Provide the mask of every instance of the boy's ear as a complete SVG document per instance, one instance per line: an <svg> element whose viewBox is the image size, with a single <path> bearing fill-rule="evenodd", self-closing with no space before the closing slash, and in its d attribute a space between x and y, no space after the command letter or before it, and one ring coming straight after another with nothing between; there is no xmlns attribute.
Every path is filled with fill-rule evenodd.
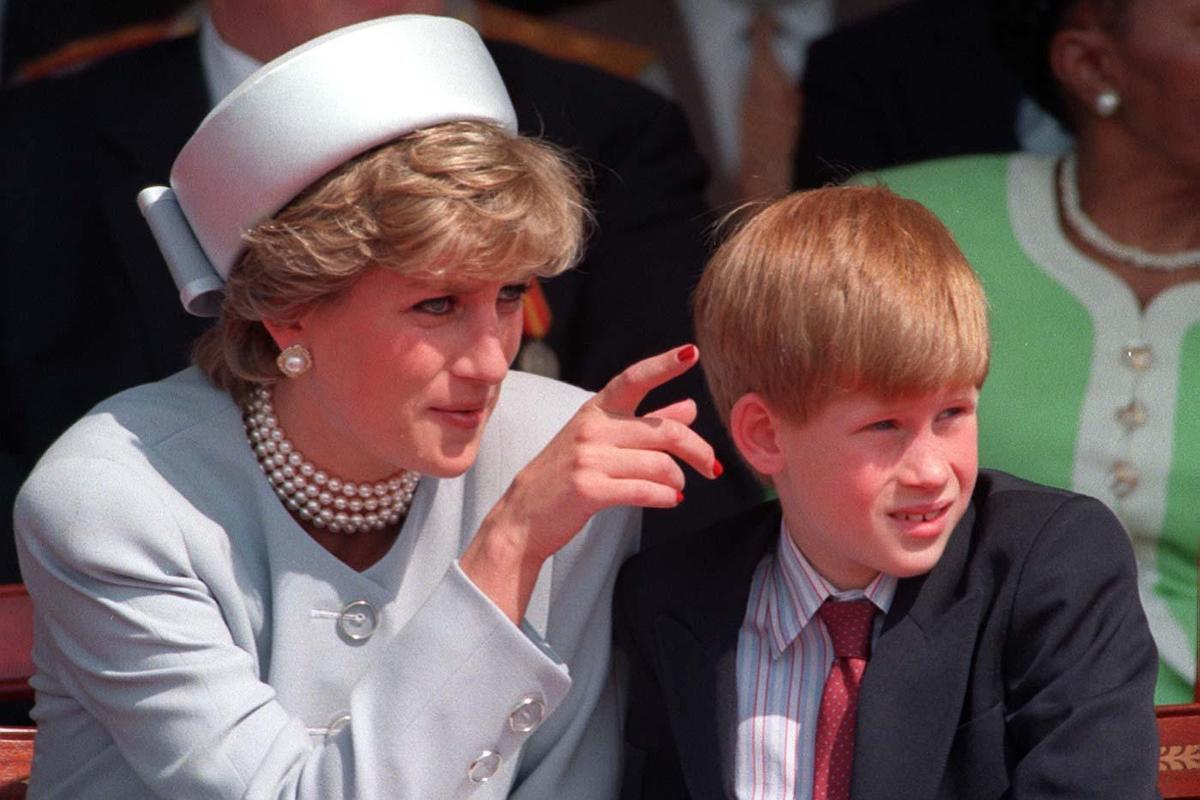
<svg viewBox="0 0 1200 800"><path fill-rule="evenodd" d="M745 460L752 468L762 475L771 476L778 474L785 466L783 455L779 442L775 415L760 395L756 393L746 393L735 402L730 412L729 423L731 438Z"/></svg>

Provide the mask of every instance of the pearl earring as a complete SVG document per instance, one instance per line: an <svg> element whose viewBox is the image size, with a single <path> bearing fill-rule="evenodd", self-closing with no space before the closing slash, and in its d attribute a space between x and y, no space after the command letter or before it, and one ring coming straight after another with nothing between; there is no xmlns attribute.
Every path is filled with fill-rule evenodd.
<svg viewBox="0 0 1200 800"><path fill-rule="evenodd" d="M312 357L309 351L301 344L293 344L283 349L279 354L276 360L277 367L286 378L295 378L307 372L312 367Z"/></svg>
<svg viewBox="0 0 1200 800"><path fill-rule="evenodd" d="M1102 117L1110 117L1116 112L1120 105L1121 101L1120 95L1115 90L1109 89L1101 92L1097 95L1094 102L1096 113Z"/></svg>

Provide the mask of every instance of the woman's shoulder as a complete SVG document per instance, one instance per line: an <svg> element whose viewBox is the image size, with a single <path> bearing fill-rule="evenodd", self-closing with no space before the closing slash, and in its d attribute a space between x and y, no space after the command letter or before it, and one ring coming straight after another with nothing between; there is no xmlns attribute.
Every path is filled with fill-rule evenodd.
<svg viewBox="0 0 1200 800"><path fill-rule="evenodd" d="M575 409L594 394L594 393L556 379L514 369L509 371L503 383L503 391L510 396L515 395L524 395L541 396L553 401L564 402Z"/></svg>
<svg viewBox="0 0 1200 800"><path fill-rule="evenodd" d="M555 432L594 394L569 384L530 373L511 370L505 378L494 414L495 418L515 422L534 431L539 430Z"/></svg>
<svg viewBox="0 0 1200 800"><path fill-rule="evenodd" d="M880 182L894 189L898 185L903 186L942 185L966 178L977 179L991 176L999 178L1005 174L1011 159L1023 157L1021 153L1004 153L1000 154L975 154L954 156L917 162L864 173L853 180L858 183Z"/></svg>
<svg viewBox="0 0 1200 800"><path fill-rule="evenodd" d="M99 404L73 426L44 454L20 490L14 509L17 533L29 548L43 548L78 563L114 558L116 554L142 549L180 549L178 537L169 532L179 530L190 488L214 472L206 468L207 454L194 443L203 442L210 448L240 431L240 414L229 396L209 385L198 371L186 370L167 379L129 389Z"/></svg>
<svg viewBox="0 0 1200 800"><path fill-rule="evenodd" d="M139 385L118 393L101 402L88 413L84 419L107 413L119 420L136 421L139 426L152 425L164 430L193 424L209 414L235 407L230 394L212 385L197 367L189 367L158 381Z"/></svg>
<svg viewBox="0 0 1200 800"><path fill-rule="evenodd" d="M861 183L884 185L900 196L920 202L939 218L953 233L957 243L978 271L997 261L1007 264L1012 260L1011 236L1004 232L1012 226L1014 178L1025 180L1017 190L1018 206L1030 203L1029 180L1035 186L1045 186L1055 163L1054 157L1022 153L957 156L896 167L865 175L856 180Z"/></svg>
<svg viewBox="0 0 1200 800"><path fill-rule="evenodd" d="M158 382L136 386L104 400L71 426L40 458L21 490L17 504L54 517L82 504L97 504L96 492L107 497L121 496L128 488L144 498L167 492L154 490L171 482L165 476L188 451L187 442L215 440L215 430L240 431L240 413L230 397L207 382L198 369L190 368Z"/></svg>
<svg viewBox="0 0 1200 800"><path fill-rule="evenodd" d="M188 368L165 379L127 389L101 402L70 427L48 450L42 461L90 453L111 460L155 449L176 436L198 426L203 426L215 418L239 413L228 394L212 386L197 368Z"/></svg>
<svg viewBox="0 0 1200 800"><path fill-rule="evenodd" d="M591 394L574 386L534 374L510 370L502 385L499 398L485 429L475 470L489 473L497 469L504 474L527 463L556 435Z"/></svg>

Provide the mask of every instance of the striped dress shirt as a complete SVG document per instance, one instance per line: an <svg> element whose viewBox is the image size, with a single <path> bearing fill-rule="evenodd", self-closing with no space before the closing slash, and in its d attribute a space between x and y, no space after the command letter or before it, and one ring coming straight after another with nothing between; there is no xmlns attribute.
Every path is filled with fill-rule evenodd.
<svg viewBox="0 0 1200 800"><path fill-rule="evenodd" d="M811 800L815 731L823 688L834 658L833 644L816 610L831 596L837 601L868 598L882 613L876 616L873 638L877 636L896 589L896 577L882 574L862 590L837 591L809 564L783 526L776 554L766 556L756 569L738 642L737 655L738 722L736 764L736 795L739 800Z"/></svg>

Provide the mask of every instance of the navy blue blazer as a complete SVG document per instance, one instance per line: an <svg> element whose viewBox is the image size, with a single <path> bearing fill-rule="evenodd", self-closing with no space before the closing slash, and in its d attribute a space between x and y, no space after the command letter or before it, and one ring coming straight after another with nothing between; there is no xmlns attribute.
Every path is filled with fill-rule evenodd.
<svg viewBox="0 0 1200 800"><path fill-rule="evenodd" d="M1158 747L1153 702L1157 655L1138 598L1132 549L1117 519L1099 501L986 470L981 472L971 503L936 567L927 575L901 580L869 663L860 693L851 797L855 800L1037 798L1137 800L1156 797ZM736 644L755 567L778 542L781 511L772 501L687 540L653 548L628 561L619 578L615 613L618 640L630 663L629 703L625 730L627 761L622 798L654 800L732 798L737 719Z"/></svg>

